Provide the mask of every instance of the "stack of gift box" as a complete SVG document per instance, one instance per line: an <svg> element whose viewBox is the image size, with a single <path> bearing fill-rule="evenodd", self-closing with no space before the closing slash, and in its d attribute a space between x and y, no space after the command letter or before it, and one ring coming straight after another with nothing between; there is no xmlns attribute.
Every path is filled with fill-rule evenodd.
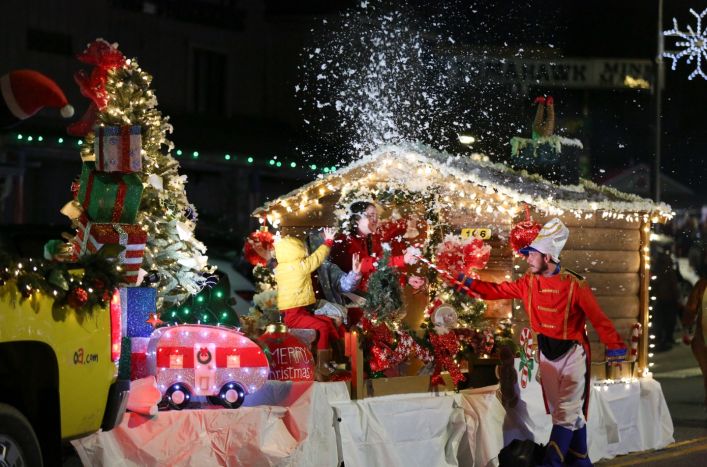
<svg viewBox="0 0 707 467"><path fill-rule="evenodd" d="M96 126L94 147L95 161L84 162L79 182L72 190L81 212L77 233L73 242L75 257L97 252L105 245L120 245L124 249L117 255L124 277L124 286L120 290L123 328L124 336L129 338L131 345L131 379L145 375L145 349L153 327L148 321L151 313L156 313L157 289L150 287L139 287L139 272L141 268L148 234L136 221L143 191L140 173L142 169L142 142L140 126L121 126Z"/></svg>
<svg viewBox="0 0 707 467"><path fill-rule="evenodd" d="M96 127L94 148L95 162L84 162L76 198L82 209L77 234L73 241L74 253L78 256L99 251L103 245L118 244L124 247L118 258L124 273L125 282L128 286L137 284L147 239L147 233L136 222L143 190L143 186L139 174L142 169L142 144L140 126L102 126Z"/></svg>

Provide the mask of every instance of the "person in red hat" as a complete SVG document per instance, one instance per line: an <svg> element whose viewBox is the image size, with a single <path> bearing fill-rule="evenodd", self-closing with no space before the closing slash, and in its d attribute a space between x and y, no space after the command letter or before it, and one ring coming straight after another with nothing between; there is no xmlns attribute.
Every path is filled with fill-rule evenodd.
<svg viewBox="0 0 707 467"><path fill-rule="evenodd" d="M0 127L7 128L14 126L32 116L45 107L58 108L63 118L68 118L74 115L74 110L59 87L54 81L43 74L33 70L24 69L12 71L0 77L0 91L3 105L0 106Z"/></svg>
<svg viewBox="0 0 707 467"><path fill-rule="evenodd" d="M589 319L603 343L607 346L607 360L617 362L626 359L626 345L600 307L585 278L560 265L560 255L569 235L569 230L557 217L544 224L530 245L518 251L527 257L528 272L517 280L495 283L472 279L461 274L449 280L471 295L489 300L504 299L518 299L523 301L532 329L538 336L540 377L547 411L552 417L553 427L541 466L561 466L588 467L592 465L588 457L586 420L590 382L590 348L584 322Z"/></svg>

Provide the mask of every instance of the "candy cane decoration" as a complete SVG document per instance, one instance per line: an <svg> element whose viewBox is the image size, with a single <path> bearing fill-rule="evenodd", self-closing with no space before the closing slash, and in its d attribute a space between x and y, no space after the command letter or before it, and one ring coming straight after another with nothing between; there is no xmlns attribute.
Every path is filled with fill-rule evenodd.
<svg viewBox="0 0 707 467"><path fill-rule="evenodd" d="M522 328L519 339L521 350L519 370L521 373L521 377L520 384L522 388L526 388L529 378L532 377L532 370L534 365L534 361L532 358L532 351L533 339L532 334L529 328Z"/></svg>
<svg viewBox="0 0 707 467"><path fill-rule="evenodd" d="M638 357L638 350L639 340L642 333L642 325L638 322L633 325L631 329L630 346L630 361L636 361Z"/></svg>

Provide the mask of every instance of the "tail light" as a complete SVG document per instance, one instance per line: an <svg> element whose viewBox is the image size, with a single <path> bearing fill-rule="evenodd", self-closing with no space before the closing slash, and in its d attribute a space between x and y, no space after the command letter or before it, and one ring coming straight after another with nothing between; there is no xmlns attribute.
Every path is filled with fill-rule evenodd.
<svg viewBox="0 0 707 467"><path fill-rule="evenodd" d="M111 341L111 359L114 363L119 361L121 353L121 339L122 335L121 320L121 313L122 315L121 304L119 289L116 289L112 297L110 304Z"/></svg>

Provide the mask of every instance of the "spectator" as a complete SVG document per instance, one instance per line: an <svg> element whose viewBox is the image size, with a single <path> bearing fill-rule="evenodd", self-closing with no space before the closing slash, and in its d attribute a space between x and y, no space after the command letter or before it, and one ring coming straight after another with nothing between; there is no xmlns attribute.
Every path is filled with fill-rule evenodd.
<svg viewBox="0 0 707 467"><path fill-rule="evenodd" d="M673 335L677 321L678 312L681 308L677 273L674 266L670 242L656 242L652 246L652 270L658 279L652 287L651 295L657 298L653 302L653 310L655 330L655 351L660 352L670 350L674 344Z"/></svg>
<svg viewBox="0 0 707 467"><path fill-rule="evenodd" d="M693 288L685 308L685 314L683 318L683 322L685 326L690 326L696 322L696 329L691 344L693 354L699 365L702 373L705 392L704 404L707 409L707 346L705 342L705 336L707 333L707 322L704 318L705 313L707 313L707 298L705 295L707 291L707 257L703 256L701 264L697 271L700 278Z"/></svg>

